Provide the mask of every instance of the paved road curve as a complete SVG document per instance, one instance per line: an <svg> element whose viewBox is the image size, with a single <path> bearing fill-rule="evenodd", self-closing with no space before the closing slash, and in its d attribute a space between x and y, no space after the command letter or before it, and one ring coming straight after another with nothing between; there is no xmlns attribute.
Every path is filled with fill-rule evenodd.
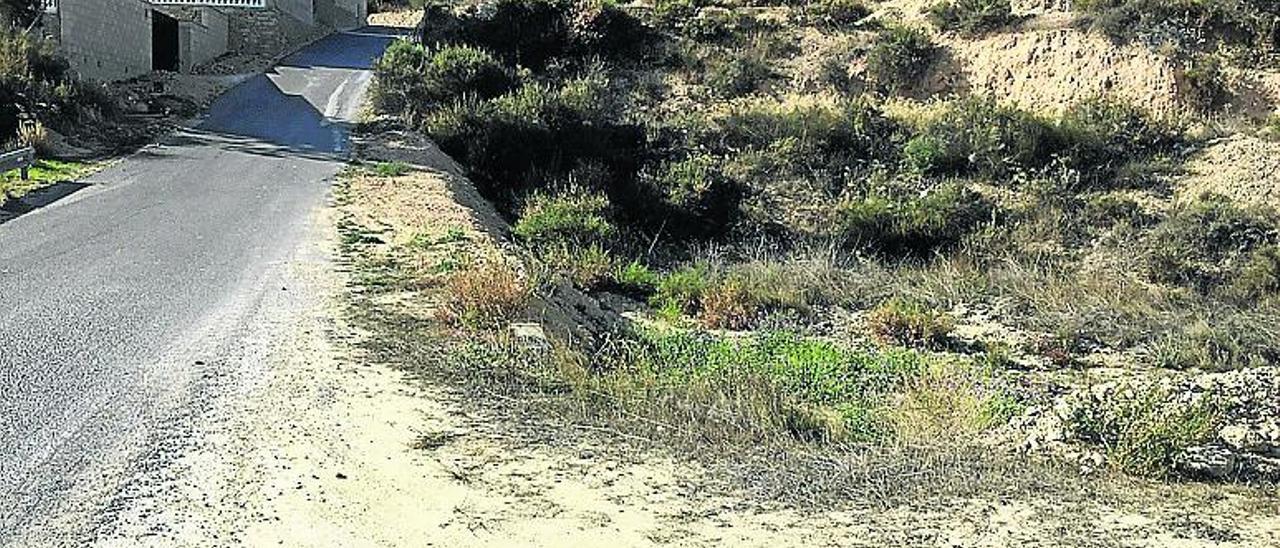
<svg viewBox="0 0 1280 548"><path fill-rule="evenodd" d="M91 177L84 188L53 204L0 225L0 545L77 544L92 541L131 482L161 467L182 444L174 442L218 404L215 390L236 390L226 380L244 377L236 361L220 359L235 348L254 307L267 292L284 290L274 283L279 265L302 237L309 213L322 204L330 180L342 167L347 147L346 123L352 120L369 80L368 65L392 39L386 30L369 29L328 37L285 60L270 73L250 79L218 100L202 123Z"/></svg>

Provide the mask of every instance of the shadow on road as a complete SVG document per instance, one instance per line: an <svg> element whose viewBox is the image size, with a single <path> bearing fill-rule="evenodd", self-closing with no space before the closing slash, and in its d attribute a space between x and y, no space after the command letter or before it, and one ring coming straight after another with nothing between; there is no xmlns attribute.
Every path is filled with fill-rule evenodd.
<svg viewBox="0 0 1280 548"><path fill-rule="evenodd" d="M20 198L9 200L0 205L0 224L6 223L20 216L50 205L91 185L87 183L70 181L62 181L29 193Z"/></svg>

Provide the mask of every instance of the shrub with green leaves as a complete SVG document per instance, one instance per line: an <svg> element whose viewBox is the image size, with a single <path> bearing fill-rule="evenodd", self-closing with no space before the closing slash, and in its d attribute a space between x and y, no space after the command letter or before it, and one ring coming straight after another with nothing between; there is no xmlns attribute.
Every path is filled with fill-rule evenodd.
<svg viewBox="0 0 1280 548"><path fill-rule="evenodd" d="M713 120L713 125L705 134L697 136L698 141L735 151L748 150L765 150L784 144L803 165L795 167L810 175L816 167L826 168L833 175L852 169L893 161L897 154L899 127L876 106L865 100L828 102L780 102L768 100L757 100L734 104L727 114Z"/></svg>
<svg viewBox="0 0 1280 548"><path fill-rule="evenodd" d="M929 9L930 20L941 29L950 31L954 30L969 36L975 36L1001 29L1015 22L1018 18L1013 15L1010 0L946 0Z"/></svg>
<svg viewBox="0 0 1280 548"><path fill-rule="evenodd" d="M765 84L778 77L768 60L760 56L747 53L739 53L710 59L705 71L704 82L713 92L723 97L730 98L744 96L761 90Z"/></svg>
<svg viewBox="0 0 1280 548"><path fill-rule="evenodd" d="M89 85L75 79L66 60L59 55L55 44L30 34L9 28L5 22L0 22L0 144L14 138L21 118L25 116L33 117L45 125L65 133L78 133L86 128L99 126L105 116L115 113L116 104L100 85Z"/></svg>
<svg viewBox="0 0 1280 548"><path fill-rule="evenodd" d="M605 195L576 189L559 194L536 194L529 199L513 230L515 235L525 241L535 245L560 244L570 244L577 246L606 243L617 231L609 218L610 203Z"/></svg>
<svg viewBox="0 0 1280 548"><path fill-rule="evenodd" d="M467 44L492 52L509 65L541 70L559 60L583 61L590 58L631 59L641 58L649 53L654 36L641 22L610 0L485 0L481 2L463 4L459 9L451 6L432 6L427 9L424 22L419 28L421 42Z"/></svg>
<svg viewBox="0 0 1280 548"><path fill-rule="evenodd" d="M1186 449L1209 440L1215 434L1219 413L1219 405L1213 397L1205 396L1189 402L1181 400L1159 388L1138 386L1123 390L1109 390L1107 398L1092 398L1074 403L1066 420L1074 434L1084 441L1100 445L1105 449L1110 464L1128 473L1152 476L1166 476L1170 474L1177 456Z"/></svg>
<svg viewBox="0 0 1280 548"><path fill-rule="evenodd" d="M1243 311L1214 318L1201 319L1173 329L1151 342L1148 348L1153 362L1159 367L1178 370L1195 369L1206 371L1226 371L1248 368L1269 366L1280 360L1280 328L1264 313Z"/></svg>
<svg viewBox="0 0 1280 548"><path fill-rule="evenodd" d="M809 15L817 21L830 27L841 28L850 26L861 21L871 15L871 11L863 0L821 0L807 4Z"/></svg>
<svg viewBox="0 0 1280 548"><path fill-rule="evenodd" d="M666 316L673 317L696 314L700 308L703 295L714 282L712 269L706 263L695 263L671 272L662 277L657 285L656 291L649 303Z"/></svg>
<svg viewBox="0 0 1280 548"><path fill-rule="evenodd" d="M868 80L882 92L895 93L915 87L926 73L936 54L937 47L925 32L919 29L903 26L892 26L881 33L867 55L866 61Z"/></svg>
<svg viewBox="0 0 1280 548"><path fill-rule="evenodd" d="M1002 105L990 98L979 97L960 100L924 126L905 146L904 153L908 166L927 174L979 175L994 178L1003 178L1017 171L1046 165L1062 147L1061 139L1053 124L1031 113L1009 106Z"/></svg>
<svg viewBox="0 0 1280 548"><path fill-rule="evenodd" d="M1269 253L1270 246L1280 243L1280 228L1275 213L1265 209L1240 207L1221 196L1207 195L1192 203L1181 206L1148 235L1146 243L1148 274L1154 280L1193 288L1203 292L1210 292L1228 285L1241 271L1251 264L1256 253ZM1266 256L1251 275L1262 282L1248 282L1256 287L1267 287L1270 283L1265 280Z"/></svg>
<svg viewBox="0 0 1280 548"><path fill-rule="evenodd" d="M1280 5L1271 0L1077 0L1071 4L1082 25L1098 30L1117 40L1136 40L1151 44L1171 44L1182 47L1211 49L1220 44L1254 47L1261 51L1280 49L1280 33L1276 30L1280 15Z"/></svg>
<svg viewBox="0 0 1280 548"><path fill-rule="evenodd" d="M426 112L441 104L452 102L463 96L472 96L482 99L495 97L509 90L515 81L499 61L486 51L468 46L445 46L431 49L404 40L393 43L375 65L374 70L376 78L372 92L379 109L395 112L406 112L414 119L419 112Z"/></svg>
<svg viewBox="0 0 1280 548"><path fill-rule="evenodd" d="M949 182L921 196L892 197L873 194L840 205L839 216L843 237L850 245L866 247L889 255L910 254L924 255L956 243L984 222L992 218L994 207L985 197L959 184Z"/></svg>
<svg viewBox="0 0 1280 548"><path fill-rule="evenodd" d="M1226 86L1226 77L1222 71L1221 62L1214 56L1207 54L1201 54L1190 59L1182 70L1180 75L1187 101L1196 109L1207 112L1222 106L1229 98L1229 92Z"/></svg>

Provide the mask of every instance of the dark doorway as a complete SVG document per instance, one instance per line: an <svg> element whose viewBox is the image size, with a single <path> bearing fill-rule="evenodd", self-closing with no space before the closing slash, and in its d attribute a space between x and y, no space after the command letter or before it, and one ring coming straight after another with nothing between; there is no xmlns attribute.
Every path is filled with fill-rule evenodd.
<svg viewBox="0 0 1280 548"><path fill-rule="evenodd" d="M152 11L152 44L153 70L178 71L180 67L179 44L179 21L174 18L157 11Z"/></svg>

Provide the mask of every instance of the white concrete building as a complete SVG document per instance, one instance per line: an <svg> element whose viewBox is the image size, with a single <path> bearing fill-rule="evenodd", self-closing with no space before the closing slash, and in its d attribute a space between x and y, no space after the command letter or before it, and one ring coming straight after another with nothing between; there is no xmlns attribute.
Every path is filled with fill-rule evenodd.
<svg viewBox="0 0 1280 548"><path fill-rule="evenodd" d="M186 71L230 51L278 51L298 37L311 34L320 29L350 29L363 26L367 19L367 0L46 0L44 23L47 34L58 40L73 69L83 78L107 81L125 79L156 70Z"/></svg>

